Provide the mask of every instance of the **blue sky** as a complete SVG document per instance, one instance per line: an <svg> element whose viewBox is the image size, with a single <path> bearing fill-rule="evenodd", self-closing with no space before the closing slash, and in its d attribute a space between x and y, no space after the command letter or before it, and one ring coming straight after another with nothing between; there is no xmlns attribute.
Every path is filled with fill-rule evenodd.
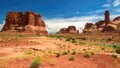
<svg viewBox="0 0 120 68"><path fill-rule="evenodd" d="M10 11L20 11L24 12L28 10L31 10L37 13L41 14L45 22L46 22L47 28L50 32L54 32L57 31L61 28L66 27L70 25L75 25L78 29L83 28L84 28L84 24L87 22L95 22L101 19L104 19L104 12L105 10L109 10L111 14L111 19L115 18L115 17L120 15L120 0L23 0L25 1L21 0L3 0L1 1L0 2L0 22L3 23L1 22L5 21L5 17L7 12Z"/></svg>

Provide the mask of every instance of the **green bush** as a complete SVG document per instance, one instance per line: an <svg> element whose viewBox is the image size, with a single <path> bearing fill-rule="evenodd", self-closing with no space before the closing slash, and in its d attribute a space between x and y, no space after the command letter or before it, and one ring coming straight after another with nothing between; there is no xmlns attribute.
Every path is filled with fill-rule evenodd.
<svg viewBox="0 0 120 68"><path fill-rule="evenodd" d="M65 51L61 54L63 55L67 55L69 53Z"/></svg>
<svg viewBox="0 0 120 68"><path fill-rule="evenodd" d="M32 51L27 51L26 54L30 54L29 55L33 53Z"/></svg>
<svg viewBox="0 0 120 68"><path fill-rule="evenodd" d="M76 53L75 49L74 51L73 49L72 55L75 55Z"/></svg>
<svg viewBox="0 0 120 68"><path fill-rule="evenodd" d="M117 48L117 45L112 45L113 48Z"/></svg>
<svg viewBox="0 0 120 68"><path fill-rule="evenodd" d="M87 39L85 37L82 37L78 39L85 40Z"/></svg>
<svg viewBox="0 0 120 68"><path fill-rule="evenodd" d="M72 37L68 37L67 36L66 41L68 41L72 42L73 38Z"/></svg>
<svg viewBox="0 0 120 68"><path fill-rule="evenodd" d="M38 68L39 65L41 65L41 63L39 59L37 58L35 58L32 63L31 62L30 68Z"/></svg>
<svg viewBox="0 0 120 68"><path fill-rule="evenodd" d="M69 60L74 60L75 58L75 56L73 55L69 57Z"/></svg>
<svg viewBox="0 0 120 68"><path fill-rule="evenodd" d="M117 47L116 49L116 53L120 54L120 47Z"/></svg>
<svg viewBox="0 0 120 68"><path fill-rule="evenodd" d="M56 53L56 57L60 57L61 54L60 53Z"/></svg>
<svg viewBox="0 0 120 68"><path fill-rule="evenodd" d="M90 56L91 55L87 52L85 52L84 55L84 57L89 58Z"/></svg>

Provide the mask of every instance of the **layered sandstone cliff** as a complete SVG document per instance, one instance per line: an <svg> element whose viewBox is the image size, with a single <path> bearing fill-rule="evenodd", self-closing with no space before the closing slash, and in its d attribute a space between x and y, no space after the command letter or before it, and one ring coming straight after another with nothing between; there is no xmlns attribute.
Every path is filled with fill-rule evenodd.
<svg viewBox="0 0 120 68"><path fill-rule="evenodd" d="M3 31L10 31L8 30L15 32L23 32L32 33L47 34L47 32L46 28L45 23L42 19L41 15L39 14L35 14L35 13L31 11L27 11L24 15L22 12L8 12L6 17L6 21L4 26L2 30Z"/></svg>

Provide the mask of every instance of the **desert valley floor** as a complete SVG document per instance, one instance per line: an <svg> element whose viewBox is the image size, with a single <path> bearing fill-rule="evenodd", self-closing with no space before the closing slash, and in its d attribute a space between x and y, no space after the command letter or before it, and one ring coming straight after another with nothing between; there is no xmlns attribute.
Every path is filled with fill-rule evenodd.
<svg viewBox="0 0 120 68"><path fill-rule="evenodd" d="M10 34L0 33L0 68L36 68L34 67L35 65L36 66L34 62L36 61L36 65L38 60L39 64L38 62L38 68L120 68L120 57L119 50L117 54L116 52L116 48L119 47L119 42L120 41L115 42L117 38L119 40L119 33L117 37L117 35L115 35L116 37L108 35L109 36L104 36L104 41L102 34L101 37L98 37L94 35L94 39L92 36L84 35L86 34L70 35L43 35L19 34ZM89 39L93 38L92 39L92 40ZM31 67L32 65L33 65L33 67ZM116 43L118 44L113 44ZM104 43L105 42L107 43Z"/></svg>

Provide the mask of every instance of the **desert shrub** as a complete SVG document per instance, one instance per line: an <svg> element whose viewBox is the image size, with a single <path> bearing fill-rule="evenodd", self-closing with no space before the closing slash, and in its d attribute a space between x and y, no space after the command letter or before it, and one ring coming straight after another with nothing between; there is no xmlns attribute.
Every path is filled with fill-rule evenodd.
<svg viewBox="0 0 120 68"><path fill-rule="evenodd" d="M76 40L74 39L72 39L72 43L76 43Z"/></svg>
<svg viewBox="0 0 120 68"><path fill-rule="evenodd" d="M27 51L26 54L30 54L34 53L30 50L31 51Z"/></svg>
<svg viewBox="0 0 120 68"><path fill-rule="evenodd" d="M112 54L111 57L116 58L119 56Z"/></svg>
<svg viewBox="0 0 120 68"><path fill-rule="evenodd" d="M107 38L107 41L112 41L112 39L111 38Z"/></svg>
<svg viewBox="0 0 120 68"><path fill-rule="evenodd" d="M61 54L63 55L67 55L69 53L65 51Z"/></svg>
<svg viewBox="0 0 120 68"><path fill-rule="evenodd" d="M37 58L35 58L32 63L31 62L30 68L38 68L39 65L41 65L41 63L39 59Z"/></svg>
<svg viewBox="0 0 120 68"><path fill-rule="evenodd" d="M112 45L113 48L117 48L117 45Z"/></svg>
<svg viewBox="0 0 120 68"><path fill-rule="evenodd" d="M87 44L85 42L81 42L80 40L79 44Z"/></svg>
<svg viewBox="0 0 120 68"><path fill-rule="evenodd" d="M117 47L116 49L116 53L120 54L120 47Z"/></svg>
<svg viewBox="0 0 120 68"><path fill-rule="evenodd" d="M61 54L60 53L56 53L56 57L60 57Z"/></svg>
<svg viewBox="0 0 120 68"><path fill-rule="evenodd" d="M59 35L55 37L58 38L56 39L62 40L62 35Z"/></svg>
<svg viewBox="0 0 120 68"><path fill-rule="evenodd" d="M86 40L86 38L84 37L78 39L82 40Z"/></svg>
<svg viewBox="0 0 120 68"><path fill-rule="evenodd" d="M68 41L72 42L73 38L72 37L68 37L67 36L66 41Z"/></svg>
<svg viewBox="0 0 120 68"><path fill-rule="evenodd" d="M75 56L73 55L69 57L69 60L74 60L75 58Z"/></svg>
<svg viewBox="0 0 120 68"><path fill-rule="evenodd" d="M112 47L116 49L116 48L120 47L120 45L114 44L110 46L112 46Z"/></svg>
<svg viewBox="0 0 120 68"><path fill-rule="evenodd" d="M74 51L73 49L72 55L75 55L76 53L75 49Z"/></svg>
<svg viewBox="0 0 120 68"><path fill-rule="evenodd" d="M89 58L90 56L91 55L87 52L85 52L84 55L84 57Z"/></svg>

